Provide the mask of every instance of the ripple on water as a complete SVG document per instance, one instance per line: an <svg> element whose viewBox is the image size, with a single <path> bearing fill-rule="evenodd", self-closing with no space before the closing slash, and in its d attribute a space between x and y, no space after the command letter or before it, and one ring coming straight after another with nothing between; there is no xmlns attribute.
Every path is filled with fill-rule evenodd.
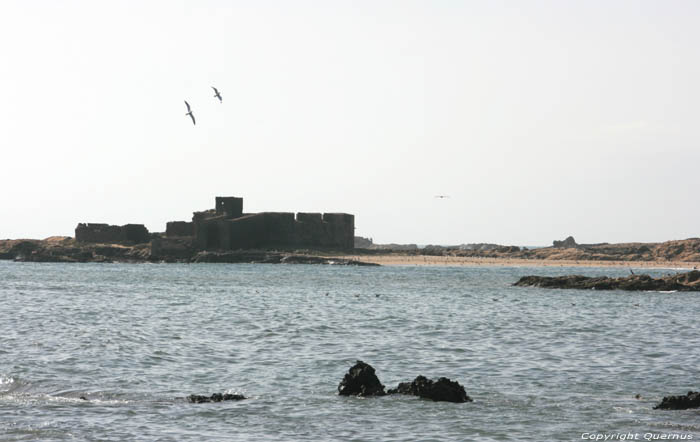
<svg viewBox="0 0 700 442"><path fill-rule="evenodd" d="M525 273L566 274L573 269L479 268L351 268L331 266L201 265L44 265L0 262L0 280L12 283L0 289L4 300L0 305L0 334L4 337L0 367L0 439L54 439L149 440L168 437L179 440L221 439L261 440L278 439L301 440L575 440L585 431L646 431L688 433L700 438L698 411L660 413L651 409L664 396L699 389L696 359L700 327L695 317L700 298L682 293L636 293L522 289L509 286ZM337 396L337 384L357 358L373 364L384 385L393 386L421 374L430 377L446 376L461 382L476 402L467 404L434 403L413 397L347 398ZM190 394L211 394L217 392L243 393L251 399L234 403L188 405L182 398ZM625 269L575 269L578 274L622 276Z"/></svg>

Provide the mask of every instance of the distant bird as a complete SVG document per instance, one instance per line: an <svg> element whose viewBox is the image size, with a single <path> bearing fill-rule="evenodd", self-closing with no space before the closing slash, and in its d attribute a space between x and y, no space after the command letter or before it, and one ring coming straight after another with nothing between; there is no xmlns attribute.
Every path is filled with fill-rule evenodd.
<svg viewBox="0 0 700 442"><path fill-rule="evenodd" d="M196 126L195 118L192 111L191 112L191 108L187 101L186 100L184 101L187 107L187 111L189 111L184 115L189 115L191 118L194 126L195 124Z"/></svg>
<svg viewBox="0 0 700 442"><path fill-rule="evenodd" d="M449 198L449 196L447 195L436 195L435 198L443 199L445 198Z"/></svg>
<svg viewBox="0 0 700 442"><path fill-rule="evenodd" d="M631 268L629 270L632 275L636 275L635 274Z"/></svg>
<svg viewBox="0 0 700 442"><path fill-rule="evenodd" d="M222 97L217 89L218 88L216 88L212 86L212 88L215 92L215 93L214 97L219 99L220 103L222 103Z"/></svg>

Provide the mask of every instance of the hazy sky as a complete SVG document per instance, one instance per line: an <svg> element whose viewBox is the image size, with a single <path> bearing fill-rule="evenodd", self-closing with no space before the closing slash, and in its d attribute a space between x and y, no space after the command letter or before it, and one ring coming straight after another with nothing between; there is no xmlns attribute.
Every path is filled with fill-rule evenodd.
<svg viewBox="0 0 700 442"><path fill-rule="evenodd" d="M77 222L144 223L152 231L163 231L168 220L190 220L193 211L213 208L215 196L243 196L245 211L346 212L355 214L356 233L380 241L448 244L476 242L543 246L571 234L580 242L660 241L700 236L700 25L700 1L376 1L1 1L0 9L0 238L41 238L51 235L73 235ZM185 116L185 98L192 106L198 125ZM223 105L213 97L212 85L221 90Z"/></svg>

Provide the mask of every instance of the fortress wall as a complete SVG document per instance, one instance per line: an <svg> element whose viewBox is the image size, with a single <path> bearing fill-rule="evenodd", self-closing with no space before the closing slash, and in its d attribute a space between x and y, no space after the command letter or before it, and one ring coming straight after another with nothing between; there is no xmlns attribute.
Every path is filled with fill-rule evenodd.
<svg viewBox="0 0 700 442"><path fill-rule="evenodd" d="M318 247L340 249L352 249L354 245L354 215L342 213L332 213L326 214L301 212L296 214L285 212L265 212L254 214L243 214L242 209L242 198L228 197L216 197L216 209L199 212L194 212L191 225L195 248L201 250L228 250L264 247ZM180 222L168 223L166 233L169 237L186 232L188 223Z"/></svg>
<svg viewBox="0 0 700 442"><path fill-rule="evenodd" d="M354 248L354 215L343 213L325 213L323 216L323 220L327 225L326 233L327 237L323 239L327 241L329 247L336 247L342 249L350 249Z"/></svg>
<svg viewBox="0 0 700 442"><path fill-rule="evenodd" d="M132 242L138 244L146 243L150 242L150 235L148 229L144 225L140 224L127 224L121 227L121 233L123 241Z"/></svg>
<svg viewBox="0 0 700 442"><path fill-rule="evenodd" d="M215 210L211 209L210 210L193 212L192 222L195 223L217 216Z"/></svg>
<svg viewBox="0 0 700 442"><path fill-rule="evenodd" d="M215 212L211 211L205 212L194 212L193 219L194 247L199 250L214 250L220 248L219 239L219 230L217 222L224 219L224 216L215 216L210 218L206 218L207 215Z"/></svg>
<svg viewBox="0 0 700 442"><path fill-rule="evenodd" d="M235 197L215 197L215 209L217 215L223 215L227 218L237 218L242 216L243 204L243 199Z"/></svg>
<svg viewBox="0 0 700 442"><path fill-rule="evenodd" d="M317 223L321 223L323 221L322 218L322 214L320 213L308 213L300 212L296 214L296 221L301 222Z"/></svg>
<svg viewBox="0 0 700 442"><path fill-rule="evenodd" d="M75 230L75 237L78 242L99 243L119 243L124 242L137 243L146 243L150 241L150 234L144 225L140 224L127 224L123 226L110 225L101 223L79 223Z"/></svg>
<svg viewBox="0 0 700 442"><path fill-rule="evenodd" d="M119 226L100 223L79 223L75 230L75 237L77 242L100 243L116 243L121 241L121 229Z"/></svg>
<svg viewBox="0 0 700 442"><path fill-rule="evenodd" d="M294 213L278 212L262 212L265 222L265 229L263 243L268 246L291 246L295 244L295 217Z"/></svg>
<svg viewBox="0 0 700 442"><path fill-rule="evenodd" d="M318 213L297 213L296 220L294 227L295 231L294 244L301 247L315 247L322 246L322 239L325 235L325 228L322 218L322 214Z"/></svg>
<svg viewBox="0 0 700 442"><path fill-rule="evenodd" d="M166 223L166 236L171 237L193 236L194 232L194 223L190 222L180 221L172 221Z"/></svg>
<svg viewBox="0 0 700 442"><path fill-rule="evenodd" d="M259 247L263 244L265 237L265 218L263 214L252 214L232 220L225 221L228 234L227 238L228 242L224 244L227 249L235 250L236 249L246 249Z"/></svg>

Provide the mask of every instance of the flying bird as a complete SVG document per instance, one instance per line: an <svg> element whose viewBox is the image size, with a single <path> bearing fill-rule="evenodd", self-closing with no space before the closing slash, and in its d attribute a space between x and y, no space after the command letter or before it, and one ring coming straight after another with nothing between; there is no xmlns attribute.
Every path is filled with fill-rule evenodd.
<svg viewBox="0 0 700 442"><path fill-rule="evenodd" d="M188 102L186 100L184 101L187 107L187 111L189 111L184 115L189 115L191 118L194 126L195 124L196 126L195 118L192 111L191 112L191 108Z"/></svg>
<svg viewBox="0 0 700 442"><path fill-rule="evenodd" d="M222 97L217 89L218 88L216 88L212 86L212 88L215 92L215 93L214 97L219 99L220 103L222 103Z"/></svg>
<svg viewBox="0 0 700 442"><path fill-rule="evenodd" d="M443 199L445 198L449 198L449 196L447 195L436 195L435 198Z"/></svg>

